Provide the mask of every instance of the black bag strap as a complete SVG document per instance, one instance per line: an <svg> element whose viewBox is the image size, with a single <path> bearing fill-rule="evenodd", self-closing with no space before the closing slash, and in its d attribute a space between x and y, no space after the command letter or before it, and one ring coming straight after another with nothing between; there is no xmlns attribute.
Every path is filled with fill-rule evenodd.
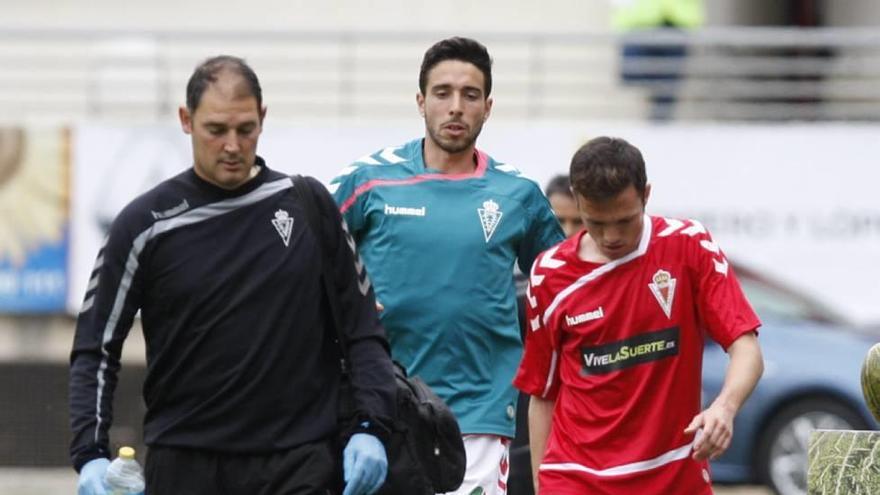
<svg viewBox="0 0 880 495"><path fill-rule="evenodd" d="M342 314L338 295L334 289L336 286L330 271L332 251L325 241L319 215L317 211L317 204L312 189L306 182L303 176L297 174L291 177L295 192L300 200L300 204L305 211L306 219L313 233L317 239L322 258L321 262L322 284L328 302L331 322L336 334L335 339L341 353L341 365L343 373L348 373L348 355L342 328L341 318Z"/></svg>

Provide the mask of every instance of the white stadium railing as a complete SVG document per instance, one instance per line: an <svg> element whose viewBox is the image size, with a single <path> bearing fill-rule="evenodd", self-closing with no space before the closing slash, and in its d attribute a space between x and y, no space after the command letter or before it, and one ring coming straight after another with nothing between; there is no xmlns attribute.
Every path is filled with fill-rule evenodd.
<svg viewBox="0 0 880 495"><path fill-rule="evenodd" d="M502 33L472 34L487 45L494 58L495 119L640 119L656 115L656 109L665 106L665 116L679 120L880 120L880 29L711 28L693 32L644 32L623 37L608 32L580 33ZM196 63L209 56L223 52L245 57L257 70L274 119L388 119L413 117L419 63L426 48L444 34L419 32L383 33L374 32L188 31L56 30L0 28L0 123L101 121L168 122L184 98L185 82ZM655 48L687 45L687 57L658 58L650 56L621 58L624 40ZM624 84L620 70L655 78Z"/></svg>

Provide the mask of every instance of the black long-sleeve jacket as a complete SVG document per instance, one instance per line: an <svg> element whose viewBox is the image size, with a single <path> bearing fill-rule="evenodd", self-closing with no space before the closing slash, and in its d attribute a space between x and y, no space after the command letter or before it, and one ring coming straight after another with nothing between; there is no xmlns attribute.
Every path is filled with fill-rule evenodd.
<svg viewBox="0 0 880 495"><path fill-rule="evenodd" d="M288 176L270 170L259 157L260 173L237 190L227 191L200 179L191 169L166 181L133 201L117 216L97 259L77 323L71 358L69 395L72 433L71 456L76 470L93 458L109 457L108 432L112 419L112 404L122 346L136 314L140 309L146 344L147 374L143 389L147 410L144 426L146 443L234 453L270 452L325 438L337 432L337 393L340 381L339 354L321 287L322 245L310 227ZM344 316L358 414L370 423L369 430L383 439L393 414L395 385L386 339L376 313L374 294L356 253L350 247L335 203L321 184L308 178L321 214L324 245L332 246L333 272Z"/></svg>

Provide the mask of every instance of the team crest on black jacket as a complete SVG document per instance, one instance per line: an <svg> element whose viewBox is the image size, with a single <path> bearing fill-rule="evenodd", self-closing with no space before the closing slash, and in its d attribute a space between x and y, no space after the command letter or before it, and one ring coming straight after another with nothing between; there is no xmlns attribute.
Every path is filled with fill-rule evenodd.
<svg viewBox="0 0 880 495"><path fill-rule="evenodd" d="M271 221L281 238L285 246L289 245L294 220L287 211L280 209L275 212L275 218L271 220Z"/></svg>

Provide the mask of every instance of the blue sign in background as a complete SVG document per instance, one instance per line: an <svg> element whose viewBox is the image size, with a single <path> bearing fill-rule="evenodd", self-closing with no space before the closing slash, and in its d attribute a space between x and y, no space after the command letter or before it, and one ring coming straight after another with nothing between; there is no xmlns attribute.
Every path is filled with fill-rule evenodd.
<svg viewBox="0 0 880 495"><path fill-rule="evenodd" d="M65 228L63 237L58 243L45 244L27 253L25 264L16 267L7 259L0 260L0 313L51 313L64 311L67 293L67 285L68 228Z"/></svg>

